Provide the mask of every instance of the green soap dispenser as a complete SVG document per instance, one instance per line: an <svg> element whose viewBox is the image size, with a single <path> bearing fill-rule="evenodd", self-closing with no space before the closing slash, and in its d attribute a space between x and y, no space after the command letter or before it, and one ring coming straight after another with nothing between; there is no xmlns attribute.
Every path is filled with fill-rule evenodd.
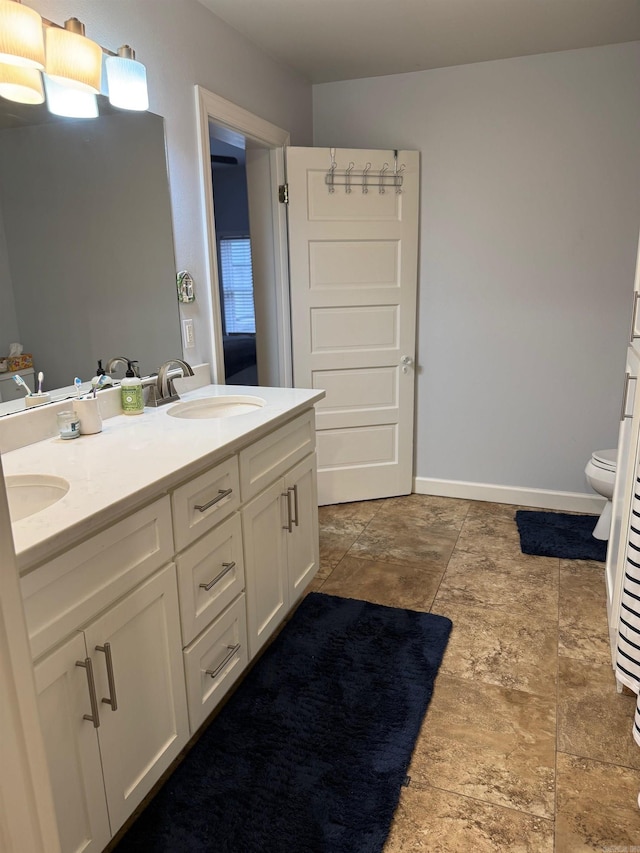
<svg viewBox="0 0 640 853"><path fill-rule="evenodd" d="M133 366L137 361L128 360L128 367L125 376L121 381L121 404L124 415L133 415L142 414L144 410L144 403L142 383L140 378L136 376Z"/></svg>

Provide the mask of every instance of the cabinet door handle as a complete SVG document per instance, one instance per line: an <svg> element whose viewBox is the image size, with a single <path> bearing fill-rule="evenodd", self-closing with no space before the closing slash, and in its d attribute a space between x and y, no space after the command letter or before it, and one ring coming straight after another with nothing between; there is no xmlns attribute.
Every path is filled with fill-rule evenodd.
<svg viewBox="0 0 640 853"><path fill-rule="evenodd" d="M632 418L632 414L626 414L626 410L628 398L629 384L631 380L637 381L637 377L632 377L629 372L625 372L625 376L620 416L620 422L628 418Z"/></svg>
<svg viewBox="0 0 640 853"><path fill-rule="evenodd" d="M635 331L637 315L638 305L638 301L640 298L640 291L635 291L634 293L632 311L631 327L630 338L631 345L640 335L637 335Z"/></svg>
<svg viewBox="0 0 640 853"><path fill-rule="evenodd" d="M228 652L224 658L218 666L214 669L209 669L205 670L205 674L210 675L212 679L216 677L222 670L240 648L240 644L238 643L233 646L227 646Z"/></svg>
<svg viewBox="0 0 640 853"><path fill-rule="evenodd" d="M100 727L99 713L91 658L87 657L82 661L76 661L76 666L85 668L87 677L88 687L92 714L83 714L83 719L93 722L94 729Z"/></svg>
<svg viewBox="0 0 640 853"><path fill-rule="evenodd" d="M111 647L109 642L105 642L103 646L97 645L95 649L105 654L109 692L109 698L102 698L102 702L110 705L112 711L116 711L118 706L117 701L114 675L111 651Z"/></svg>
<svg viewBox="0 0 640 853"><path fill-rule="evenodd" d="M294 516L293 523L296 527L299 526L299 520L298 497L298 493L297 484L291 487L288 487L288 492L293 492L294 504Z"/></svg>
<svg viewBox="0 0 640 853"><path fill-rule="evenodd" d="M232 487L227 489L222 489L218 490L218 494L211 500L203 505L195 505L195 509L201 512L205 511L232 493Z"/></svg>
<svg viewBox="0 0 640 853"><path fill-rule="evenodd" d="M287 515L288 519L287 523L283 525L282 529L292 532L293 526L292 509L291 496L291 489L288 489L286 492L282 493L282 497L286 498L287 504Z"/></svg>
<svg viewBox="0 0 640 853"><path fill-rule="evenodd" d="M223 568L221 572L208 583L200 583L199 588L209 591L219 580L236 566L236 561L226 563L222 563Z"/></svg>

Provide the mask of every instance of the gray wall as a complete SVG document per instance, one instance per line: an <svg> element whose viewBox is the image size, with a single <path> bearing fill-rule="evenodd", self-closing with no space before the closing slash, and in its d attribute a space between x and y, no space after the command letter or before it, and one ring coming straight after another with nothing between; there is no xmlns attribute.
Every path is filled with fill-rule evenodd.
<svg viewBox="0 0 640 853"><path fill-rule="evenodd" d="M200 85L290 132L292 144L308 145L312 144L312 119L311 86L304 78L273 60L215 16L196 0L110 0L104 3L93 0L30 0L29 4L41 14L60 24L73 15L85 23L87 36L113 51L126 42L135 49L137 58L147 66L151 112L165 116L177 270L188 269L194 277L197 302L180 308L182 316L194 318L196 347L186 352L190 362L212 361L211 326L208 310L210 300L203 297L201 288L206 288L206 251L204 217L201 207L194 85Z"/></svg>
<svg viewBox="0 0 640 853"><path fill-rule="evenodd" d="M590 492L582 471L593 449L615 446L640 216L640 42L622 45L550 54L415 73L314 86L314 145L419 149L422 157L416 453L417 477L574 492Z"/></svg>
<svg viewBox="0 0 640 853"><path fill-rule="evenodd" d="M5 230L1 203L0 206L0 357L7 356L9 344L20 340L15 310L15 305L12 282L7 250Z"/></svg>

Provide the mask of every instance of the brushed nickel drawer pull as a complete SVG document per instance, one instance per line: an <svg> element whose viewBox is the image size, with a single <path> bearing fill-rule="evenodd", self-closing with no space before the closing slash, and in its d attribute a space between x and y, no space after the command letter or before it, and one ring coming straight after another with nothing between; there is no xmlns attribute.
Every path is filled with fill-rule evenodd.
<svg viewBox="0 0 640 853"><path fill-rule="evenodd" d="M227 646L228 652L225 656L221 663L213 670L209 669L205 670L206 674L211 676L212 679L216 677L231 659L240 648L240 644L238 643L233 646Z"/></svg>
<svg viewBox="0 0 640 853"><path fill-rule="evenodd" d="M112 711L116 711L118 706L116 692L114 675L111 651L111 647L109 642L105 642L103 646L99 645L95 647L96 651L105 653L109 694L109 698L102 698L102 702L110 705Z"/></svg>
<svg viewBox="0 0 640 853"><path fill-rule="evenodd" d="M293 523L296 527L299 526L299 519L298 496L298 489L297 484L288 488L289 492L293 491L294 501L294 511L295 515L293 521Z"/></svg>
<svg viewBox="0 0 640 853"><path fill-rule="evenodd" d="M281 529L286 530L291 533L293 528L292 508L291 497L291 491L289 488L286 492L282 493L282 497L286 498L287 502L287 523Z"/></svg>
<svg viewBox="0 0 640 853"><path fill-rule="evenodd" d="M632 418L632 415L626 414L626 410L628 398L629 386L630 381L632 380L636 381L637 377L632 377L629 372L625 372L625 376L622 399L620 417L620 422L628 418Z"/></svg>
<svg viewBox="0 0 640 853"><path fill-rule="evenodd" d="M203 583L199 583L199 587L207 591L208 591L223 577L236 566L236 562L233 561L228 563L222 563L223 569L218 575L207 584Z"/></svg>
<svg viewBox="0 0 640 853"><path fill-rule="evenodd" d="M210 501L203 505L195 505L195 509L201 512L205 511L232 493L232 487L227 489L222 489L218 490L218 494Z"/></svg>
<svg viewBox="0 0 640 853"><path fill-rule="evenodd" d="M99 713L91 658L87 657L82 661L76 661L76 666L84 668L86 671L91 708L92 714L83 714L83 719L93 722L94 729L100 727Z"/></svg>
<svg viewBox="0 0 640 853"><path fill-rule="evenodd" d="M633 344L634 340L640 337L640 335L637 335L635 330L637 315L638 305L638 301L640 298L640 291L635 291L633 298L632 315L631 324L630 343Z"/></svg>

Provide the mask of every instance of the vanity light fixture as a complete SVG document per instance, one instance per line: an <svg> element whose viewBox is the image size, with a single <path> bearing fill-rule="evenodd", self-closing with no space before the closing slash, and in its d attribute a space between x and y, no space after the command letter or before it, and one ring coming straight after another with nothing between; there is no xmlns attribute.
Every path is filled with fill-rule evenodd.
<svg viewBox="0 0 640 853"><path fill-rule="evenodd" d="M42 80L42 76L38 70L33 68L0 63L0 96L17 103L28 104L41 104L45 100Z"/></svg>
<svg viewBox="0 0 640 853"><path fill-rule="evenodd" d="M143 64L135 60L135 52L128 44L119 48L116 56L109 55L105 62L109 100L112 105L116 107L129 110L146 111L149 106L146 73L146 69Z"/></svg>
<svg viewBox="0 0 640 853"><path fill-rule="evenodd" d="M101 88L102 48L96 43L86 37L84 24L76 18L70 18L65 23L64 28L53 26L47 27L46 38L46 75L60 83L83 92L98 94Z"/></svg>
<svg viewBox="0 0 640 853"><path fill-rule="evenodd" d="M0 63L28 67L40 70L44 69L45 53L41 16L34 10L22 5L21 0L0 0Z"/></svg>
<svg viewBox="0 0 640 853"><path fill-rule="evenodd" d="M71 118L96 118L99 114L96 95L91 92L84 91L59 82L56 78L51 77L45 73L44 80L48 111L55 115Z"/></svg>
<svg viewBox="0 0 640 853"><path fill-rule="evenodd" d="M33 104L43 103L44 98L43 87L39 72L43 71L45 79L44 90L50 111L59 115L73 117L94 117L98 115L96 96L101 90L102 54L107 54L106 64L109 100L114 107L145 112L149 107L145 66L135 60L135 52L126 44L116 54L85 37L84 24L76 18L69 18L63 27L42 17L34 10L22 5L21 0L0 0L0 97L22 103ZM9 66L18 69L12 73Z"/></svg>

